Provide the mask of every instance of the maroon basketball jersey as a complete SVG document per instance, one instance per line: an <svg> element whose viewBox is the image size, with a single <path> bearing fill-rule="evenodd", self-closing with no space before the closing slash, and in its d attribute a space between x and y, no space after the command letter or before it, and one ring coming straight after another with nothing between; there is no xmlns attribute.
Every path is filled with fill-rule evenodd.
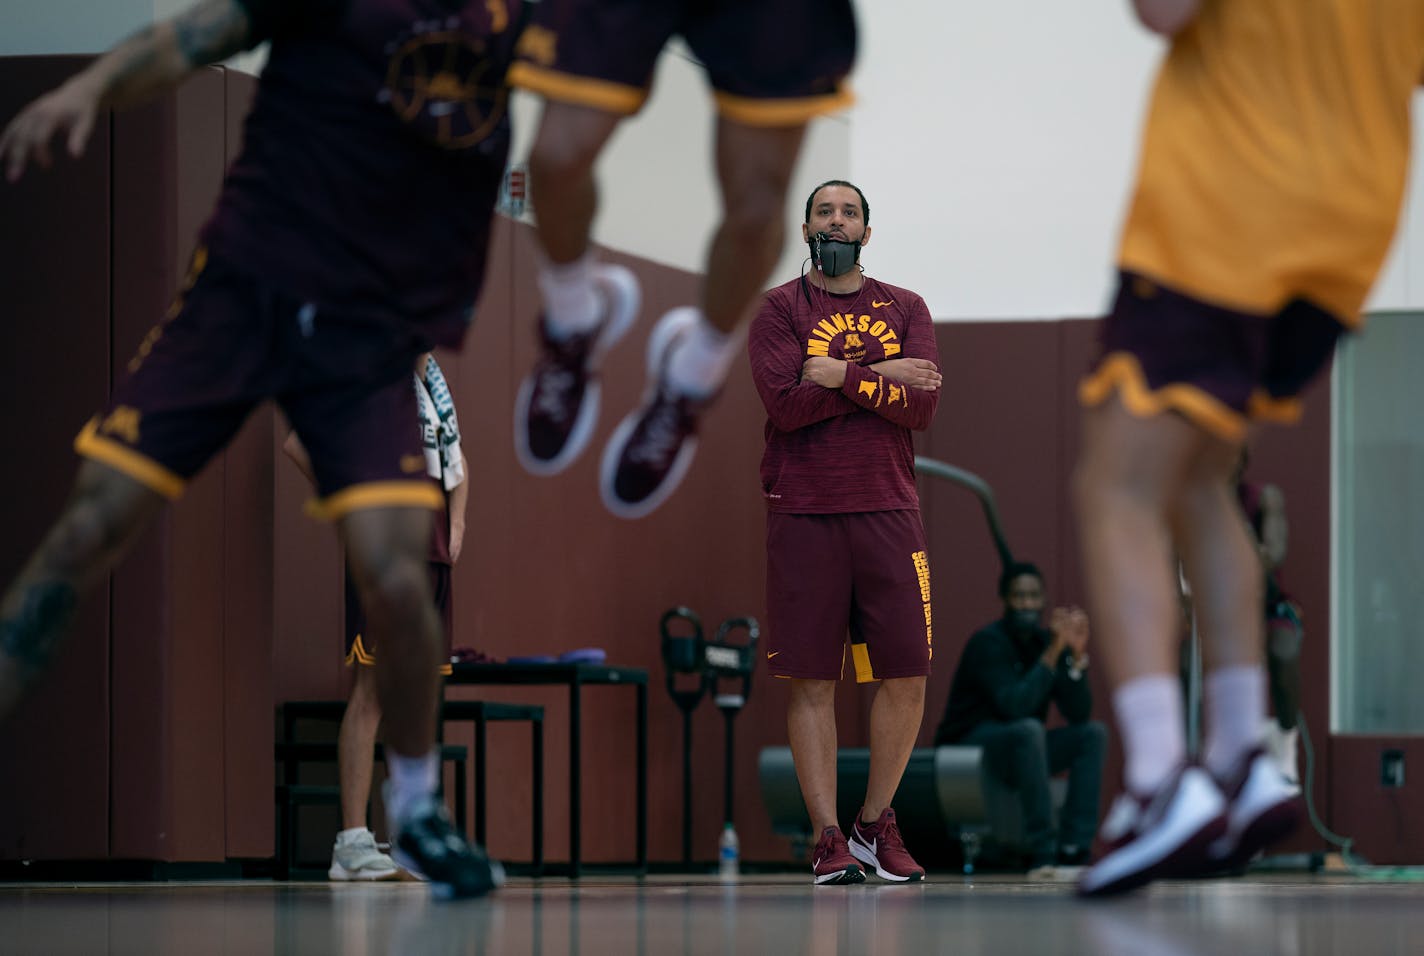
<svg viewBox="0 0 1424 956"><path fill-rule="evenodd" d="M218 206L202 237L212 252L279 290L348 316L409 322L420 348L458 345L483 276L490 224L506 160L510 134L504 78L517 32L518 4L512 0L287 0L245 0L259 40L271 38L271 48L245 128L243 149L229 171Z"/></svg>

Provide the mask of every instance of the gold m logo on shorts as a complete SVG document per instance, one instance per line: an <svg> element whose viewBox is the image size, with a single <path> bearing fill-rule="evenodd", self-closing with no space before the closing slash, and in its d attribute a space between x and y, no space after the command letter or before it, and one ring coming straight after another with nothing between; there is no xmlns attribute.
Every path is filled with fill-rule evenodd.
<svg viewBox="0 0 1424 956"><path fill-rule="evenodd" d="M138 409L128 406L121 405L114 408L100 425L99 430L101 434L114 436L131 445L137 444L139 437L140 425L142 414Z"/></svg>

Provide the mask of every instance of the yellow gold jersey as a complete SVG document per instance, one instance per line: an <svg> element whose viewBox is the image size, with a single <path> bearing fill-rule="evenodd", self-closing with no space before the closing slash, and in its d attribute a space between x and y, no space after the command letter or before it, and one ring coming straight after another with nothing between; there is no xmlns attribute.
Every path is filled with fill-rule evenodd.
<svg viewBox="0 0 1424 956"><path fill-rule="evenodd" d="M1175 38L1157 78L1144 135L1138 182L1124 230L1120 258L1122 269L1152 277L1204 302L1247 312L1273 314L1292 299L1305 298L1353 327L1392 240L1408 172L1412 93L1424 77L1424 0L1205 0L1197 19Z"/></svg>

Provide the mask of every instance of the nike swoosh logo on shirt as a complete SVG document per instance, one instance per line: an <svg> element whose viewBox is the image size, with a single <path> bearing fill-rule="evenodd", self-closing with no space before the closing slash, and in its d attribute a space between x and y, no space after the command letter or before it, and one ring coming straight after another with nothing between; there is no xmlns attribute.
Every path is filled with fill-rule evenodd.
<svg viewBox="0 0 1424 956"><path fill-rule="evenodd" d="M780 651L776 651L774 652L768 652L766 656L768 660L772 659L780 653Z"/></svg>
<svg viewBox="0 0 1424 956"><path fill-rule="evenodd" d="M872 300L871 307L877 309L893 304L893 300L883 302L874 300Z"/></svg>

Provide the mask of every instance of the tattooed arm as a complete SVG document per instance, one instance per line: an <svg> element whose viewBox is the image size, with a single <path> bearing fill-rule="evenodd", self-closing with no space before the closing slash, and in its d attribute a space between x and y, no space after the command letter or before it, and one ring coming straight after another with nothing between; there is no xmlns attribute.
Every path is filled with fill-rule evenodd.
<svg viewBox="0 0 1424 956"><path fill-rule="evenodd" d="M10 182L18 180L31 160L44 169L51 165L50 144L55 137L63 135L70 155L79 156L85 148L97 117L102 110L136 104L159 91L172 86L199 67L224 59L251 46L252 23L244 5L236 0L200 0L193 7L175 17L148 26L117 46L59 87L30 104L11 121L0 136L0 161Z"/></svg>

